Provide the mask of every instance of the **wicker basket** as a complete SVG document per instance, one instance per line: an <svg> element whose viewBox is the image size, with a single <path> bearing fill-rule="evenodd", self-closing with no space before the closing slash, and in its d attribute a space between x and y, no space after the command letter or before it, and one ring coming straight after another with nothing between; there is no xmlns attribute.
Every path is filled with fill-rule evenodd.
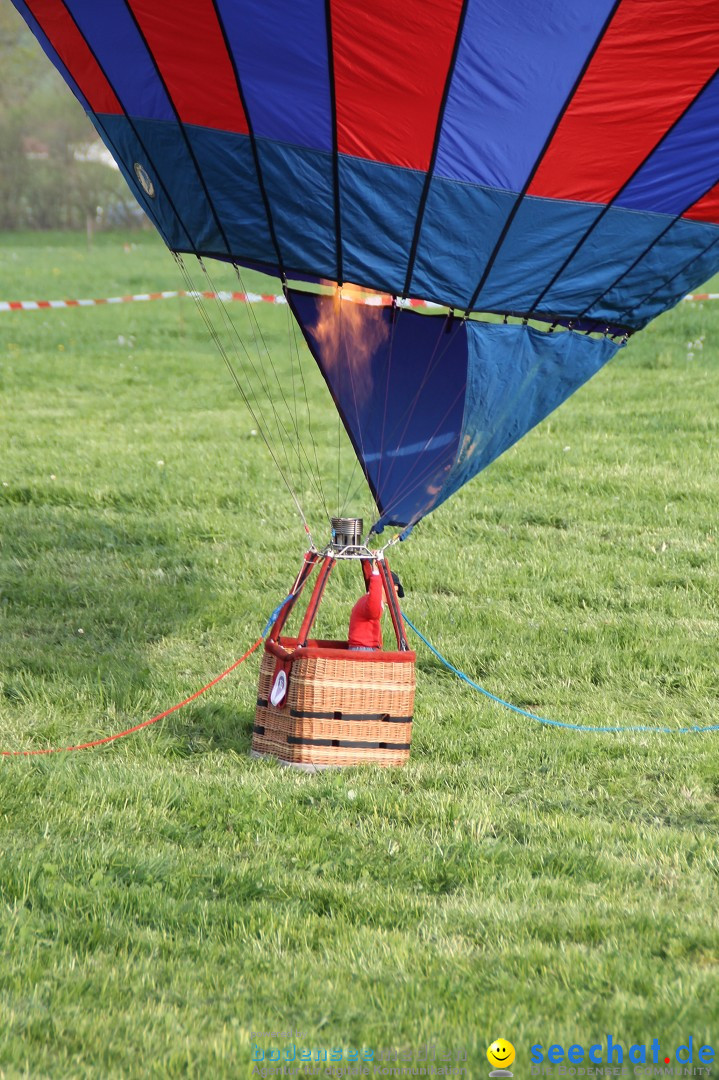
<svg viewBox="0 0 719 1080"><path fill-rule="evenodd" d="M302 568L266 642L261 668L252 744L253 756L274 756L284 763L309 770L362 764L401 765L409 759L414 702L416 654L408 649L402 618L386 560L381 563L380 572L397 642L397 651L350 651L346 642L309 639L309 634L335 561L333 555L311 551L306 554ZM281 630L293 606L315 569L319 572L297 637L281 637ZM368 580L369 566L363 563L364 578Z"/></svg>
<svg viewBox="0 0 719 1080"><path fill-rule="evenodd" d="M271 641L266 642L261 668L252 745L254 755L271 755L289 764L311 768L365 764L402 765L409 759L415 688L415 652L351 652L343 642L309 641L306 647L293 654L289 671L287 696L280 708L274 708L269 699L276 671L283 661L282 653L291 653L297 645L296 639L284 638L281 647Z"/></svg>

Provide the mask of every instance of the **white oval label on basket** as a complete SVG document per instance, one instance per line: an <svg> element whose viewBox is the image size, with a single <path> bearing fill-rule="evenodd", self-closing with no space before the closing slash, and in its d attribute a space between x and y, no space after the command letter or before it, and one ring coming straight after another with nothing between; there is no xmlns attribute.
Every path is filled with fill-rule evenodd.
<svg viewBox="0 0 719 1080"><path fill-rule="evenodd" d="M279 707L283 702L287 692L287 676L284 670L280 669L278 672L271 690L270 697L270 703L275 707Z"/></svg>

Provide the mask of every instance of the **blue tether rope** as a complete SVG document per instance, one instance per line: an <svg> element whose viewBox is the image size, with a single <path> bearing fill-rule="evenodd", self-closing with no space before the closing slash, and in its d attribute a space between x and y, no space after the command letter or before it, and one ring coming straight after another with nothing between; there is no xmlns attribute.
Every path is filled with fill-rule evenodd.
<svg viewBox="0 0 719 1080"><path fill-rule="evenodd" d="M262 633L263 639L267 635L276 621L285 606L290 600L294 599L294 594L290 593L285 598L274 610L269 616Z"/></svg>
<svg viewBox="0 0 719 1080"><path fill-rule="evenodd" d="M448 661L413 624L403 611L402 613L404 621L440 661L452 672L474 689L496 703L505 707L518 714L537 721L543 725L583 732L617 733L622 732L647 732L673 734L700 733L719 730L719 724L704 726L693 726L677 728L647 726L643 725L629 726L593 726L561 722L545 718L511 704L488 691L472 680Z"/></svg>

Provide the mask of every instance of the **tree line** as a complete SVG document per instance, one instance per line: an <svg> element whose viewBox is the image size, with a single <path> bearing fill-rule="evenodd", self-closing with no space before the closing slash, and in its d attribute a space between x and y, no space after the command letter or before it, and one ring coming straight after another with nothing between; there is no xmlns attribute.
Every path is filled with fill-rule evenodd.
<svg viewBox="0 0 719 1080"><path fill-rule="evenodd" d="M49 61L19 15L11 5L3 3L0 7L0 229L84 229L89 226L142 224L143 216L118 170L92 158L90 148L99 145L98 137L84 110Z"/></svg>

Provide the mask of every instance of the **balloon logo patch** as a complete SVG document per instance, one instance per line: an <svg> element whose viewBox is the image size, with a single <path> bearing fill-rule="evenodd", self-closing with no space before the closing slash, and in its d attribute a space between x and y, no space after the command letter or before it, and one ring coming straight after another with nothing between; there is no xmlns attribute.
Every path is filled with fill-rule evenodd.
<svg viewBox="0 0 719 1080"><path fill-rule="evenodd" d="M135 162L134 165L134 171L139 182L143 189L149 197L154 198L155 196L155 189L154 184L147 171L142 164Z"/></svg>
<svg viewBox="0 0 719 1080"><path fill-rule="evenodd" d="M287 694L288 683L287 676L284 670L280 669L277 674L272 687L270 695L270 702L272 706L277 708L281 706Z"/></svg>

